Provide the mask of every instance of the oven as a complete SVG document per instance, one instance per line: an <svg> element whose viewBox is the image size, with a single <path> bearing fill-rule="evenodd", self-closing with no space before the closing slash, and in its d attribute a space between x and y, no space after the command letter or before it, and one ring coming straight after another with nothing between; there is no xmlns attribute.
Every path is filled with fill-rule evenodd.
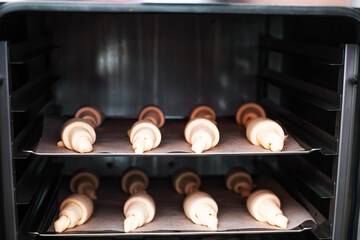
<svg viewBox="0 0 360 240"><path fill-rule="evenodd" d="M256 5L218 2L196 3L109 2L57 1L5 2L0 8L0 93L1 239L173 239L357 239L359 211L359 100L358 83L360 31L360 13L358 9L347 7ZM290 209L291 221L298 219L297 225L286 229L240 224L227 203L233 203L236 196L225 189L224 176L232 167L244 167L254 178L256 184L280 189L299 209ZM219 206L219 229L215 231L200 227L192 229L188 222L173 217L181 211L182 196L177 196L170 183L172 174L180 167L190 167L196 170L203 180L201 188L211 193ZM52 226L62 199L69 194L68 183L71 176L81 168L95 172L100 176L99 199L94 201L94 214L88 223L59 234L55 232ZM233 137L243 129L234 122L238 107L249 102L256 102L264 108L268 117L280 123L288 136L283 152L273 152L259 148L244 149ZM150 177L150 192L155 199L157 211L153 222L129 234L121 230L122 209L127 195L120 191L121 174L130 166L141 167ZM106 114L104 125L98 128L97 140L92 153L78 153L57 147L61 124L85 104L95 104ZM217 147L199 154L193 153L185 140L183 133L189 112L197 104L207 104L216 112L221 137ZM158 105L165 113L165 124L162 130L163 140L158 149L139 154L133 152L126 133L142 108L150 104ZM247 214L244 201L239 201L239 207Z"/></svg>

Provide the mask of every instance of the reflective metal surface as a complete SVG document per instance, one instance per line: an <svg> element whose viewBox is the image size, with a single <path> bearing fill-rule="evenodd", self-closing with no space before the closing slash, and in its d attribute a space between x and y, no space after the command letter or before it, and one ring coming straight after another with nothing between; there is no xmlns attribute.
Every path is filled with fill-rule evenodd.
<svg viewBox="0 0 360 240"><path fill-rule="evenodd" d="M10 92L8 57L8 47L7 42L0 41L0 79L2 79L0 86L0 110L1 114L0 121L0 173L1 180L0 193L1 200L0 201L0 223L3 224L0 230L3 230L0 236L4 236L5 239L14 240L17 238L16 230L17 224L15 197L15 178L13 174L15 170L14 165L12 146L12 116L10 111L11 107L9 90Z"/></svg>
<svg viewBox="0 0 360 240"><path fill-rule="evenodd" d="M155 104L160 106L167 117L172 116L182 117L187 116L192 107L197 104L209 104L219 116L234 115L239 105L246 101L255 101L256 82L254 77L257 71L258 37L265 29L264 17L260 16L205 15L175 14L129 15L125 14L48 14L49 27L55 29L54 44L61 46L59 50L57 72L61 74L61 80L57 86L57 103L63 107L62 114L71 115L83 104L98 104L108 116L136 116L144 105Z"/></svg>
<svg viewBox="0 0 360 240"><path fill-rule="evenodd" d="M250 4L273 5L291 5L324 6L359 6L358 0L310 0L312 1L306 0L60 0L14 0L10 0L1 2L64 2L113 2L134 3L157 4Z"/></svg>
<svg viewBox="0 0 360 240"><path fill-rule="evenodd" d="M342 99L343 109L341 113L339 152L339 159L337 163L336 180L336 185L335 208L333 217L334 221L334 227L332 231L334 239L347 239L348 233L347 229L348 229L350 222L348 209L350 208L351 200L346 200L349 195L354 194L351 192L350 175L349 173L352 165L352 161L356 161L353 154L353 147L355 123L355 112L358 106L356 106L357 86L351 79L358 77L359 59L359 46L354 44L345 44L344 68L342 92Z"/></svg>

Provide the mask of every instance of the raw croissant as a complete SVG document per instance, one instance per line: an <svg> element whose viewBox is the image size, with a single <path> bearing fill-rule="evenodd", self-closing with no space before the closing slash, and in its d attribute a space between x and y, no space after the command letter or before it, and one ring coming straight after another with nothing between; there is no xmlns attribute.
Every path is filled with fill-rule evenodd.
<svg viewBox="0 0 360 240"><path fill-rule="evenodd" d="M132 147L137 154L143 153L157 147L160 143L162 138L161 133L159 129L152 121L146 120L140 120L135 123L130 130L130 142L132 143Z"/></svg>
<svg viewBox="0 0 360 240"><path fill-rule="evenodd" d="M218 211L218 207L216 203L212 197L208 194L204 192L199 191L189 194L185 199L183 205L184 211L186 216L190 219L196 224L203 225L215 230L217 229L218 222L217 215Z"/></svg>
<svg viewBox="0 0 360 240"><path fill-rule="evenodd" d="M101 125L105 118L105 116L101 109L96 106L92 106L88 105L86 106L84 106L77 110L76 115L75 113L75 118L81 118L90 122L93 126L95 128L99 127Z"/></svg>
<svg viewBox="0 0 360 240"><path fill-rule="evenodd" d="M148 223L152 221L155 215L156 208L155 207L155 203L153 199L150 195L145 192L140 192L133 194L129 197L124 206L124 214L126 218L124 221L124 232L128 232L142 226L146 223Z"/></svg>
<svg viewBox="0 0 360 240"><path fill-rule="evenodd" d="M193 110L193 111L190 115L190 120L187 124L184 132L185 138L188 143L192 145L191 150L196 153L200 153L214 147L218 144L220 138L220 134L215 121L216 117L214 111L210 108L206 106L201 106Z"/></svg>
<svg viewBox="0 0 360 240"><path fill-rule="evenodd" d="M191 113L189 118L190 120L196 118L204 118L214 122L216 121L216 115L213 109L208 106L204 105L200 105L193 109Z"/></svg>
<svg viewBox="0 0 360 240"><path fill-rule="evenodd" d="M226 185L229 190L233 191L238 194L239 194L243 197L248 197L250 194L253 186L253 182L251 177L250 175L245 169L241 168L233 168L227 173L226 178Z"/></svg>
<svg viewBox="0 0 360 240"><path fill-rule="evenodd" d="M217 229L218 222L217 215L218 211L218 207L216 203L212 197L208 194L204 192L198 191L199 187L201 183L200 178L197 173L193 170L188 168L183 168L175 172L172 179L173 186L177 192L182 194L184 193L188 195L184 200L183 205L184 212L187 217L196 224L203 225L215 230Z"/></svg>
<svg viewBox="0 0 360 240"><path fill-rule="evenodd" d="M70 188L73 193L79 193L84 194L91 198L91 199L95 200L97 199L96 192L96 191L99 186L99 180L98 176L90 172L84 171L78 173L73 176L70 182Z"/></svg>
<svg viewBox="0 0 360 240"><path fill-rule="evenodd" d="M189 168L181 168L174 173L172 179L172 184L177 193L189 195L188 194L198 191L199 188L201 184L201 181L199 176L193 169Z"/></svg>
<svg viewBox="0 0 360 240"><path fill-rule="evenodd" d="M247 200L247 208L251 215L257 220L261 222L266 222L272 225L280 227L286 229L288 224L288 219L283 214L280 208L281 206L279 198L275 194L268 190L257 190L250 195Z"/></svg>
<svg viewBox="0 0 360 240"><path fill-rule="evenodd" d="M259 105L255 103L245 103L247 104L243 104L237 111L236 116L236 120L237 124L242 125L244 125L246 129L247 127L251 120L252 120L259 117L266 117L266 114L264 109Z"/></svg>
<svg viewBox="0 0 360 240"><path fill-rule="evenodd" d="M142 109L139 115L138 120L147 120L151 121L159 128L160 128L164 125L165 121L164 113L163 113L161 109L156 106L154 106L150 105Z"/></svg>
<svg viewBox="0 0 360 240"><path fill-rule="evenodd" d="M65 147L71 150L82 153L87 153L93 151L93 145L96 140L96 134L94 129L92 125L88 121L81 118L73 118L64 123L62 127L61 134L61 141L59 141L57 145L60 147Z"/></svg>
<svg viewBox="0 0 360 240"><path fill-rule="evenodd" d="M246 135L248 139L252 144L256 145L260 145L265 148L275 152L279 152L283 149L285 137L284 132L281 126L276 122L266 117L265 111L262 107L257 104L253 103L247 103L239 108L236 114L236 120L238 124L245 126L246 130Z"/></svg>
<svg viewBox="0 0 360 240"><path fill-rule="evenodd" d="M126 202L123 209L125 217L124 226L124 231L128 232L142 226L146 223L151 222L155 215L156 210L155 203L153 199L150 195L145 192L146 188L148 187L149 181L147 174L142 170L138 168L134 167L127 169L122 177L121 183L123 191L131 194L131 195Z"/></svg>
<svg viewBox="0 0 360 240"><path fill-rule="evenodd" d="M267 149L268 149L274 152L278 152L282 150L284 145L285 135L283 130L281 126L277 123L271 119L265 118L260 117L253 120L248 124L246 131L246 135L248 139L252 144L256 145L260 145Z"/></svg>
<svg viewBox="0 0 360 240"><path fill-rule="evenodd" d="M121 182L122 190L127 193L132 194L134 194L138 192L145 191L149 184L149 180L147 175L142 169L134 167L131 167L126 170L122 177Z"/></svg>
<svg viewBox="0 0 360 240"><path fill-rule="evenodd" d="M94 208L92 200L84 194L75 193L71 195L67 198L61 203L60 208L59 219L54 222L54 227L56 232L60 233L69 228L73 228L77 225L81 225L87 221L91 216L93 212L93 208Z"/></svg>
<svg viewBox="0 0 360 240"><path fill-rule="evenodd" d="M157 107L153 106L148 106L141 111L139 115L139 119L131 128L128 132L128 136L129 136L132 147L137 154L145 152L157 147L160 143L162 137L159 128L163 126L165 120L163 112Z"/></svg>

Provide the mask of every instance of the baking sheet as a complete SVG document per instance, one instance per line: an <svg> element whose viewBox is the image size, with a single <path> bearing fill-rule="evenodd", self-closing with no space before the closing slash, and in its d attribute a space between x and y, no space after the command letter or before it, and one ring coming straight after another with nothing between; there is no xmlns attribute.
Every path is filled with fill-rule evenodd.
<svg viewBox="0 0 360 240"><path fill-rule="evenodd" d="M154 149L143 154L144 155L203 155L246 155L297 154L304 154L319 149L314 149L305 145L301 146L292 136L288 136L285 142L283 151L279 152L274 152L265 149L260 146L253 145L246 139L245 130L242 126L237 125L233 119L224 118L226 119L218 119L218 126L220 133L220 142L216 147L200 154L196 154L191 151L191 146L185 141L184 134L184 129L186 124L186 120L166 120L165 126L161 129L162 135L162 141L158 148ZM128 137L126 133L136 121L136 119L124 119L118 118L106 119L100 127L96 130L97 134L97 139L94 145L94 150L90 153L79 153L63 148L57 147L57 143L60 139L60 131L62 124L69 118L59 117L45 117L42 136L35 150L24 150L38 155L45 155L49 156L54 155L112 155L133 156L142 154L135 154L132 148Z"/></svg>
<svg viewBox="0 0 360 240"><path fill-rule="evenodd" d="M272 231L281 232L301 229L301 224L306 222L308 229L315 226L315 222L309 213L286 192L275 180L268 176L263 176L253 179L257 189L265 188L271 190L280 198L284 214L288 217L289 221L288 230L283 230L265 223L259 222L252 218L247 211L244 200L238 195L226 189L223 178L204 178L200 190L207 192L214 198L217 203L219 208L218 217L219 223L217 231L211 230L204 226L193 224L183 213L182 203L185 196L176 193L172 188L170 179L151 179L148 192L154 199L156 203L156 215L152 222L145 225L127 234L156 233L169 233L178 232L182 233L207 232L248 231ZM108 178L101 181L98 193L98 200L94 200L94 212L91 218L83 225L67 230L62 234L66 235L112 233L124 233L123 228L123 224L124 218L122 210L128 195L120 190L120 178ZM58 195L57 209L63 199L71 193L68 189L69 180L64 182ZM57 211L46 233L39 234L46 236L53 235L60 236L54 232L53 223L57 218L58 213Z"/></svg>

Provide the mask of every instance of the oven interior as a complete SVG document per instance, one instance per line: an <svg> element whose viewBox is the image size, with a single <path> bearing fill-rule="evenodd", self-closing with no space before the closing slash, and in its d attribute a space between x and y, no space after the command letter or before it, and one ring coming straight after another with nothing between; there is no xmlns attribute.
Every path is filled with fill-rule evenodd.
<svg viewBox="0 0 360 240"><path fill-rule="evenodd" d="M255 176L266 174L276 179L314 218L316 225L313 229L295 232L270 232L254 230L247 232L200 234L165 233L165 238L178 239L331 239L347 235L350 219L349 203L351 199L350 182L352 174L353 152L343 155L340 146L354 144L353 137L341 135L342 125L354 126L355 112L344 116L344 111L358 102L356 94L344 96L344 82L348 80L347 69L357 67L359 36L359 23L352 18L331 16L201 13L134 13L21 11L5 15L0 20L2 75L7 84L9 111L0 114L11 121L9 135L13 144L7 150L3 144L1 151L8 156L9 177L3 182L3 191L7 193L3 204L15 203L5 211L7 236L14 234L20 239L44 239L48 237L36 233L41 227L49 223L44 220L62 181L79 169L84 168L94 171L101 177L119 178L126 167L138 166L146 170L150 177L168 179L177 168L184 166L192 167L203 177L223 177L229 169L235 166L242 166ZM25 152L26 149L35 149L42 134L43 122L46 116L72 116L77 108L85 104L97 104L109 118L136 118L141 108L149 104L160 105L167 119L185 119L195 104L207 104L215 110L218 118L233 118L238 107L247 102L259 102L271 118L278 119L295 138L316 150L302 154L275 154L179 156L170 153L162 156L137 155L127 156L104 154L97 156L48 156ZM132 238L147 239L164 238L159 236L141 235ZM96 234L84 233L82 237L97 238ZM74 239L77 237L64 235L58 238ZM120 234L112 237L127 238ZM345 105L349 100L353 105Z"/></svg>

